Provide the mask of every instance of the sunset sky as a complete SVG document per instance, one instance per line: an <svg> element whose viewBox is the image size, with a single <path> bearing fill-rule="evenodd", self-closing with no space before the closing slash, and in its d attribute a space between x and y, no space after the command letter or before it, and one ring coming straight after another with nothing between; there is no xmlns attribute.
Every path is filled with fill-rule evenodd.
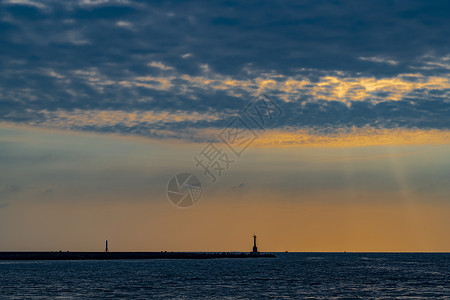
<svg viewBox="0 0 450 300"><path fill-rule="evenodd" d="M0 3L0 250L41 250L102 251L108 239L111 251L251 251L253 233L257 233L260 251L450 251L450 39L450 2L446 1L236 1L163 1L89 0L66 1L5 0ZM201 199L190 208L177 208L167 198L168 181L182 171L197 175L203 187ZM232 163L213 180L196 162L203 150L212 145L226 154ZM236 154L223 139L237 121L251 140ZM250 112L261 99L270 105L272 114L263 121Z"/></svg>

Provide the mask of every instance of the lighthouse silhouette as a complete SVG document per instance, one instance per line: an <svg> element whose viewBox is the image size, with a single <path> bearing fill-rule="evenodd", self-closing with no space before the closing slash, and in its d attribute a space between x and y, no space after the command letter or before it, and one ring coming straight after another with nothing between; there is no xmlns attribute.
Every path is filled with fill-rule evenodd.
<svg viewBox="0 0 450 300"><path fill-rule="evenodd" d="M253 236L254 242L252 254L257 255L258 253L256 241L256 235L254 234Z"/></svg>

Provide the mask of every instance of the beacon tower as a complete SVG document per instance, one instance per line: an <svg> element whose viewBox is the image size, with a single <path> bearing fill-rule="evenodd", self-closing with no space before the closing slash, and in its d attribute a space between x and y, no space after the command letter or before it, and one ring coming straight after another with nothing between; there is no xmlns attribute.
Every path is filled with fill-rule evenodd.
<svg viewBox="0 0 450 300"><path fill-rule="evenodd" d="M256 236L254 233L253 237L254 241L253 249L252 253L254 254L258 254L257 246L256 241Z"/></svg>

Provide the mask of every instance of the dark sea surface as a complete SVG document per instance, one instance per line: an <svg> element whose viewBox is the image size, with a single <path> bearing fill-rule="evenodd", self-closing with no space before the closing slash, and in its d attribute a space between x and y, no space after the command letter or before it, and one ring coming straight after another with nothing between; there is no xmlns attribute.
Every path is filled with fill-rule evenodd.
<svg viewBox="0 0 450 300"><path fill-rule="evenodd" d="M316 299L450 299L450 254L429 254L331 253L279 253L276 258L183 260L128 260L106 261L0 261L0 299L102 299L106 298L123 299L156 299L161 298L190 299L237 299L271 299L275 298Z"/></svg>

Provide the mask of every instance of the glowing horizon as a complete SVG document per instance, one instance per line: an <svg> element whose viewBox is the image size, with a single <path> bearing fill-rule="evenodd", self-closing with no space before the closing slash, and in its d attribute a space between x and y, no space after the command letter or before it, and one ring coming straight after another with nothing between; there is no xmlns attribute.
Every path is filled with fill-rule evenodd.
<svg viewBox="0 0 450 300"><path fill-rule="evenodd" d="M384 146L280 148L250 147L245 154L216 184L195 167L191 157L203 148L201 143L182 144L136 138L74 133L68 136L62 131L11 128L0 130L0 143L7 146L3 153L3 170L18 170L12 173L2 173L1 181L9 187L0 191L3 199L0 214L1 251L12 250L47 250L100 251L105 239L110 240L112 251L249 251L251 233L255 232L259 235L261 251L449 251L450 245L443 237L449 225L447 216L449 191L443 178L436 178L440 174L445 175L448 165L449 145L424 145ZM202 199L194 207L180 210L168 202L166 192L167 180L179 171L191 171L201 178L204 189ZM21 158L34 161L46 153L52 153L42 162L31 166ZM21 185L12 184L22 177Z"/></svg>

